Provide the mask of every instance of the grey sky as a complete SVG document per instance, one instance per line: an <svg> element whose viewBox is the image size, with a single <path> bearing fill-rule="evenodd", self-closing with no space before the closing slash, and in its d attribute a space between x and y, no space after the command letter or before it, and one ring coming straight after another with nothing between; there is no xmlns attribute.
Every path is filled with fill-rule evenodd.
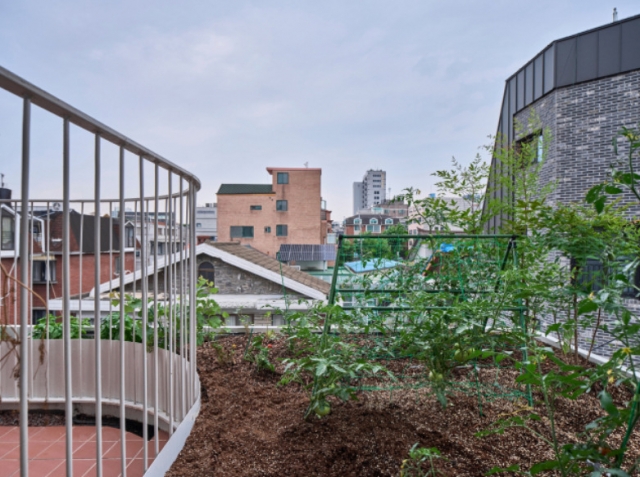
<svg viewBox="0 0 640 477"><path fill-rule="evenodd" d="M638 0L517 1L513 0L384 1L206 1L60 0L0 1L0 64L198 175L204 184L198 202L213 202L220 182L268 183L267 166L323 167L323 195L338 220L351 213L352 185L369 168L385 168L393 195L409 185L430 191L433 171L448 167L452 154L466 164L495 131L505 79L552 40L609 22L614 5L622 18L640 13ZM19 101L0 91L0 170L14 190L19 182ZM58 122L35 115L43 130L33 139L40 158L59 163ZM55 190L56 168L35 171L34 190ZM78 140L90 151L90 137Z"/></svg>

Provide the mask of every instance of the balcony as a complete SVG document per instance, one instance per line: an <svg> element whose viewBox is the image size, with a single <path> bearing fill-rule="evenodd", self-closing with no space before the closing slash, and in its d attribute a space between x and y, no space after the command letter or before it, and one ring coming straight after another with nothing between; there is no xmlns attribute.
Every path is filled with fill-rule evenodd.
<svg viewBox="0 0 640 477"><path fill-rule="evenodd" d="M200 387L196 364L196 320L195 269L189 266L196 243L195 224L196 195L201 185L197 177L0 66L0 94L20 107L21 114L13 116L3 108L1 120L20 124L15 142L21 146L19 186L12 196L7 187L0 188L0 399L0 475L130 476L163 475L183 447L200 407ZM116 210L151 219L139 238L127 234L126 213L119 218ZM36 176L55 162L62 172L59 183L49 177L45 188ZM82 168L73 167L73 153L89 143L90 153L82 155ZM61 146L57 154L31 154L46 137L49 151ZM148 250L151 243L161 243L171 252L158 259L158 247ZM152 257L151 266L135 257ZM166 227L168 216L176 226ZM51 128L57 122L61 129Z"/></svg>

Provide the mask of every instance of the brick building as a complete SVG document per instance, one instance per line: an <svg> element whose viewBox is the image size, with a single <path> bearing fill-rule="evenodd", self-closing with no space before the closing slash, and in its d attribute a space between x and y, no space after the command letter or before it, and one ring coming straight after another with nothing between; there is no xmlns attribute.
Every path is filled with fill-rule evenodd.
<svg viewBox="0 0 640 477"><path fill-rule="evenodd" d="M222 184L217 194L218 214L218 240L222 242L236 241L249 246L275 258L281 244L325 244L327 237L327 232L330 228L330 212L323 208L321 194L321 168L280 168L270 167L266 169L272 177L271 184Z"/></svg>
<svg viewBox="0 0 640 477"><path fill-rule="evenodd" d="M618 160L613 150L612 141L622 127L637 127L640 122L640 14L632 17L554 41L510 77L506 82L497 136L502 139L502 146L515 147L522 141L535 141L539 150L547 149L545 158L539 152L537 160L542 160L540 181L542 185L553 183L555 187L550 197L552 203L584 202L586 193L592 186L603 182L609 177L611 164ZM491 166L487 199L510 200L505 191L495 185L495 178L505 173L494 157ZM598 331L594 352L608 354L611 350L607 344L612 338ZM492 233L500 232L502 216L486 217L486 231ZM636 218L640 212L637 202L628 194L622 200L634 205L628 209L629 218ZM580 340L582 346L589 348L592 330L586 329ZM640 313L640 300L628 297L626 305ZM532 116L539 123L533 128L527 126ZM549 132L549 144L542 144L545 130ZM518 123L526 127L517 129Z"/></svg>
<svg viewBox="0 0 640 477"><path fill-rule="evenodd" d="M359 214L346 218L344 223L345 235L357 235L361 233L369 233L373 235L377 235L383 233L388 228L401 223L401 219L389 215L379 214Z"/></svg>
<svg viewBox="0 0 640 477"><path fill-rule="evenodd" d="M90 292L95 287L95 273L96 255L100 260L101 281L119 278L119 223L107 217L101 217L101 252L96 254L94 248L94 216L70 211L70 239L69 276L71 296L77 298ZM29 285L32 304L32 323L46 315L46 300L61 297L63 284L62 258L63 212L48 212L33 217L31 240L32 255L31 260ZM6 245L11 244L12 251L3 247L1 261L3 270L0 281L0 323L14 324L19 316L21 287L14 279L18 276L21 261L18 245L15 240L7 241ZM135 254L133 248L125 248L125 273L134 271L135 264ZM12 230L17 230L21 215L15 213L11 216L13 221ZM5 207L2 215L5 219L5 225L9 225L9 209Z"/></svg>

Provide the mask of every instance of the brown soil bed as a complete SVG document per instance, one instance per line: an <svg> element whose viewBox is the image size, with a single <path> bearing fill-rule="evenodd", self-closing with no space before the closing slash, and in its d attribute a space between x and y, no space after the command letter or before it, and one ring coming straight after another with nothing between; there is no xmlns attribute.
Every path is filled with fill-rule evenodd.
<svg viewBox="0 0 640 477"><path fill-rule="evenodd" d="M191 434L167 476L218 476L241 477L312 476L333 477L398 476L403 459L407 459L409 450L416 442L425 447L436 447L445 458L436 464L442 475L452 477L481 476L494 466L506 467L515 463L527 470L533 463L553 458L552 449L523 429L509 429L504 434L478 438L473 433L486 429L497 419L522 411L527 402L501 399L483 403L483 415L479 416L477 395L460 393L449 397L449 404L444 410L428 388L359 393L359 400L343 403L332 401L332 414L322 419L312 418L305 422L303 416L309 402L306 392L299 385L277 386L281 373L256 372L254 365L242 359L246 336L229 336L220 342L232 358L221 364L218 352L206 345L198 350L198 365L202 388L202 407ZM586 425L603 414L597 397L591 394L574 401L559 398L557 420L562 442L576 441ZM516 371L507 369L500 372L500 383L513 386ZM640 437L633 435L628 455L637 458L640 454ZM273 358L287 355L283 342L275 342L271 351ZM619 401L629 397L626 391L616 388L613 397ZM494 379L494 371L486 370L482 380ZM463 379L467 370L456 371L457 379ZM536 413L544 414L542 406L537 403ZM539 402L542 396L534 396ZM619 435L612 438L619 441Z"/></svg>

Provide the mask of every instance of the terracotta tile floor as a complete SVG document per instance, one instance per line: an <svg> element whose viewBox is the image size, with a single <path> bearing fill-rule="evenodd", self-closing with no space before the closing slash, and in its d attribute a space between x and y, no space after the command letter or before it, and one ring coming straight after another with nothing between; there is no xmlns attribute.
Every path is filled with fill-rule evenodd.
<svg viewBox="0 0 640 477"><path fill-rule="evenodd" d="M66 449L65 426L52 426L48 427L29 427L29 477L65 477L66 473L65 453ZM73 431L73 459L74 477L88 477L95 476L96 434L95 426L74 426ZM19 459L19 427L0 426L0 477L16 477L20 476ZM121 477L120 444L120 430L103 426L103 477ZM144 473L142 456L143 442L142 438L134 434L126 432L127 477L141 477ZM153 462L155 445L153 441L149 441L149 465ZM169 436L160 430L160 450L165 444Z"/></svg>

